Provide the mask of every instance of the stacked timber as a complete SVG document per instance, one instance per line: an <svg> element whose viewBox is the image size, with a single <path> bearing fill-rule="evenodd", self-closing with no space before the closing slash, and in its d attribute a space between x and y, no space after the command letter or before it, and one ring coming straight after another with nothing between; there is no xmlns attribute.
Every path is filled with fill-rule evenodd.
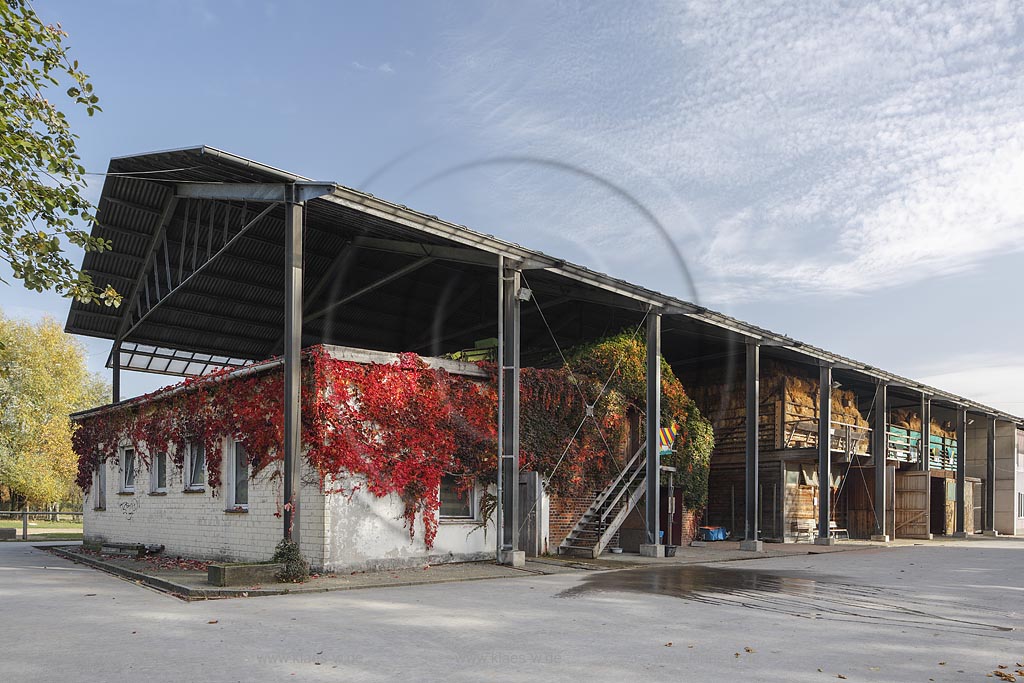
<svg viewBox="0 0 1024 683"><path fill-rule="evenodd" d="M684 378L688 394L695 402L703 415L709 419L713 425L715 437L714 462L720 465L728 463L743 464L746 440L746 400L744 379L741 372L733 382L709 382L704 378ZM776 405L779 395L779 384L761 379L759 390L760 395L758 428L760 449L765 450L775 449L776 441Z"/></svg>
<svg viewBox="0 0 1024 683"><path fill-rule="evenodd" d="M784 391L783 417L785 429L785 442L788 448L817 447L817 431L819 411L819 379L799 372L794 372L792 367L784 367L780 369L786 373L780 378ZM831 391L831 418L833 422L866 429L870 425L858 408L857 397L853 390L838 388ZM869 441L865 438L857 442L854 451L860 453L867 453ZM867 431L861 431L857 435L863 435Z"/></svg>
<svg viewBox="0 0 1024 683"><path fill-rule="evenodd" d="M784 448L817 448L818 378L803 366L767 359L761 365L760 388L759 440L762 451ZM707 376L693 375L684 378L688 393L695 401L703 414L712 421L716 436L715 459L718 463L731 462L741 464L745 445L746 406L745 385L741 368L736 368L731 382L709 381ZM859 410L855 393L847 388L832 391L832 421L867 428L869 424ZM857 452L866 453L869 440L865 439L855 447Z"/></svg>
<svg viewBox="0 0 1024 683"><path fill-rule="evenodd" d="M922 424L919 410L912 407L906 408L895 408L890 411L889 417L891 426L902 428L920 433ZM956 432L952 424L948 422L940 424L933 416L930 422L930 435L939 436L948 439L956 440Z"/></svg>

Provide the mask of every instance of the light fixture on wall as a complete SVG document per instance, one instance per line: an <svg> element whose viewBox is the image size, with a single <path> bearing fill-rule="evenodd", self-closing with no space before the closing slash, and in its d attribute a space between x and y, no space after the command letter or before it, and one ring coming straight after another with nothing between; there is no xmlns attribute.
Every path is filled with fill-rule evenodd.
<svg viewBox="0 0 1024 683"><path fill-rule="evenodd" d="M842 387L844 385L838 381L832 381L831 384L831 388L834 389L838 389Z"/></svg>
<svg viewBox="0 0 1024 683"><path fill-rule="evenodd" d="M532 290L528 288L524 287L520 287L516 293L516 298L523 302L527 302L531 300L532 296Z"/></svg>

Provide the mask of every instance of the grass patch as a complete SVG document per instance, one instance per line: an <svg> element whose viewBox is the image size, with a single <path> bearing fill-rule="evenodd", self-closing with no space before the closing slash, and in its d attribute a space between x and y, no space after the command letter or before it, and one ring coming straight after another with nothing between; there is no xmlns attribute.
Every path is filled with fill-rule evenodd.
<svg viewBox="0 0 1024 683"><path fill-rule="evenodd" d="M81 527L82 523L80 520L74 521L68 518L60 521L40 520L35 520L30 517L29 522L29 529L60 528L58 529ZM22 529L22 519L19 517L11 517L4 515L0 520L0 528L11 528Z"/></svg>
<svg viewBox="0 0 1024 683"><path fill-rule="evenodd" d="M79 541L83 540L83 534L79 533L64 533L55 532L51 533L30 533L27 542L50 541L58 540ZM16 539L0 539L0 542L22 542L20 532Z"/></svg>

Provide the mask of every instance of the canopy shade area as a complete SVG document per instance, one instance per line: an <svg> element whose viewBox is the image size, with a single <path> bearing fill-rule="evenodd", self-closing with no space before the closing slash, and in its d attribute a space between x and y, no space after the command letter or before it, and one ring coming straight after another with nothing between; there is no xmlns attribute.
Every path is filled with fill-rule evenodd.
<svg viewBox="0 0 1024 683"><path fill-rule="evenodd" d="M664 316L662 351L671 363L692 363L701 358L740 355L746 340L765 345L765 351L812 363L833 362L871 381L889 381L1017 422L1019 418L677 299L333 183L321 183L206 146L112 158L91 232L114 243L112 251L86 253L82 266L100 287L111 284L126 297L121 308L75 302L71 306L66 331L121 342L123 368L188 375L283 354L285 345L286 203L281 188L294 188L290 200L302 202L303 260L301 346L320 343L438 355L473 347L476 342L496 336L500 307L496 297L499 261L524 273L523 284L534 296L522 306L521 349L524 364L550 362L553 352L552 333L562 349L638 325L649 309Z"/></svg>
<svg viewBox="0 0 1024 683"><path fill-rule="evenodd" d="M205 146L111 159L92 233L114 243L111 251L86 253L83 266L100 288L110 284L125 296L120 308L74 302L65 327L68 332L112 340L113 400L119 401L119 373L121 368L191 376L281 355L284 375L284 536L298 542L301 445L300 348L320 344L439 356L474 347L480 341L497 339L498 389L497 553L500 562L518 563L520 518L518 498L519 367L559 363L561 350L628 329L646 330L646 444L658 444L661 391L659 354L677 368L718 364L728 373L744 368L746 484L745 541L757 547L759 359L761 354L815 366L819 371L820 415L828 416L834 369L842 378L872 388L883 419L887 386L955 408L959 425L966 426L967 410L1020 424L1020 418L706 309L331 182L318 182ZM646 545L656 550L659 539L659 478L648 476L644 493ZM819 467L826 481L830 465L830 419L821 419L818 427ZM876 502L884 519L885 457L877 460ZM645 472L660 472L659 448L646 449ZM818 529L828 530L827 504ZM884 418L873 433L884 439Z"/></svg>

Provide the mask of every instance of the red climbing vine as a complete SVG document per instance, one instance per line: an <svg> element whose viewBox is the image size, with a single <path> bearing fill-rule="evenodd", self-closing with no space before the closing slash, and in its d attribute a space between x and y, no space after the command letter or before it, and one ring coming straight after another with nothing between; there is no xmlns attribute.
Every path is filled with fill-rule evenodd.
<svg viewBox="0 0 1024 683"><path fill-rule="evenodd" d="M403 517L412 536L417 519L422 520L426 545L431 548L435 536L440 484L445 473L459 477L461 489L494 483L497 465L495 373L492 365L480 364L489 373L476 379L428 367L416 354L401 354L395 364L362 364L338 359L320 345L304 352L302 380L302 439L306 460L329 492L363 487L375 496L398 495L405 504ZM188 443L201 443L209 454L217 453L225 439L244 441L253 476L283 456L283 372L270 362L241 370L217 372L79 417L73 441L79 460L77 483L87 492L98 464L116 456L120 444L131 444L146 464L155 453L166 452L180 469ZM543 473L553 493L572 494L601 485L621 466L628 434L628 413L641 405L636 388L636 354L644 349L623 336L574 355L577 370L529 368L522 370L521 467ZM664 390L671 420L689 400L669 369ZM221 458L207 457L208 483L215 492L221 482ZM584 419L592 409L595 419Z"/></svg>

